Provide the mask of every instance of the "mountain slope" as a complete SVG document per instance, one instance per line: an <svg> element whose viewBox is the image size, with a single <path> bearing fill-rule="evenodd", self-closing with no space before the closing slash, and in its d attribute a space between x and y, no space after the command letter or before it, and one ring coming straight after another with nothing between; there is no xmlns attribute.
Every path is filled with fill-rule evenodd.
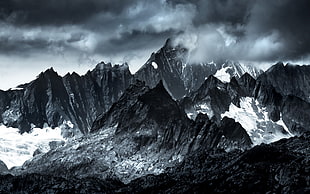
<svg viewBox="0 0 310 194"><path fill-rule="evenodd" d="M99 114L108 110L114 102L116 102L128 86L132 83L134 79L139 79L146 82L149 87L155 87L158 82L162 80L165 87L171 96L175 99L180 99L184 96L198 89L208 76L214 74L221 69L226 68L229 75L233 75L240 76L242 72L257 73L255 68L245 66L239 67L237 63L227 61L222 65L218 65L214 63L191 64L187 64L186 61L189 54L187 50L179 45L175 46L172 40L168 39L166 43L157 53L153 53L151 57L141 69L133 75L130 72L127 64L111 66L111 64L100 63L91 71L82 76L75 73L65 75L61 77L52 69L42 72L33 82L19 86L16 90L0 91L0 122L9 127L15 127L20 129L20 132L29 132L34 126L42 128L45 123L54 128L69 123L73 123L73 129L64 130L64 136L73 136L79 134L86 134L91 127L93 122Z"/></svg>
<svg viewBox="0 0 310 194"><path fill-rule="evenodd" d="M84 76L80 76L76 73L68 74L62 78L52 69L43 72L33 81L27 84L20 86L22 89L3 91L0 92L0 120L7 126L15 127L20 129L21 133L25 131L30 131L33 125L42 128L45 123L54 128L61 125L66 122L72 122L75 129L65 135L70 136L81 133L87 133L96 117L101 113L108 110L113 103L117 100L132 81L132 77L127 64L111 66L111 64L99 63L94 70L87 72Z"/></svg>
<svg viewBox="0 0 310 194"><path fill-rule="evenodd" d="M278 92L284 95L293 95L302 99L305 101L310 102L310 67L306 65L301 66L288 64L284 65L283 63L279 62L270 68L264 73L259 76L258 79L262 84L268 85L272 85L276 90Z"/></svg>
<svg viewBox="0 0 310 194"><path fill-rule="evenodd" d="M51 150L47 154L39 155L24 164L22 168L15 171L16 174L33 173L48 174L52 176L63 176L64 173L68 176L107 178L116 178L126 183L136 178L149 174L159 174L164 172L167 167L171 167L182 161L186 155L198 149L204 148L209 150L216 149L224 149L228 150L237 149L249 149L252 143L246 132L240 124L234 122L232 119L224 118L220 124L210 121L206 115L200 115L196 121L192 121L187 118L185 113L172 98L165 89L161 81L155 88L149 89L142 81L138 81L127 89L119 100L105 113L95 121L92 129L92 133L79 139L69 141L66 145L55 150Z"/></svg>
<svg viewBox="0 0 310 194"><path fill-rule="evenodd" d="M207 192L214 193L250 193L254 192L263 193L307 193L310 191L309 176L309 152L308 150L310 138L309 134L304 134L303 136L290 138L268 145L264 144L255 147L243 153L239 151L224 152L220 151L210 151L201 149L191 153L180 163L172 167L167 169L165 173L157 175L150 174L139 178L132 181L128 184L124 184L117 179L109 178L103 179L91 177L82 178L69 176L65 177L46 175L40 173L32 174L26 174L14 176L10 175L0 175L0 190L7 193L28 192L83 192L100 193L104 192L111 193L203 193Z"/></svg>
<svg viewBox="0 0 310 194"><path fill-rule="evenodd" d="M223 64L211 62L212 63L204 63L196 64L188 63L187 59L190 54L187 49L179 45L174 45L173 40L168 39L163 47L157 52L152 54L150 58L135 74L135 78L145 81L150 87L154 87L159 80L163 80L164 85L172 96L176 99L180 99L191 92L196 91L209 76L214 74L220 79L222 79L227 82L234 76L238 78L247 72L256 78L262 71L253 66L242 64L227 60Z"/></svg>

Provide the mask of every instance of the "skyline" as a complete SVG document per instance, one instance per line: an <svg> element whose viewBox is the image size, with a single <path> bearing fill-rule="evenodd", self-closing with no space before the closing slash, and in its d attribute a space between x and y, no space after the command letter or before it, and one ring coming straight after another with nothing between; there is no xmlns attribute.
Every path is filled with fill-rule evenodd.
<svg viewBox="0 0 310 194"><path fill-rule="evenodd" d="M108 1L92 0L88 1L78 0L51 1L31 0L10 0L0 3L0 74L1 78L0 89L6 89L33 80L40 72L52 66L61 75L74 71L83 74L101 61L116 63L128 62L133 73L145 63L151 54L161 48L167 38L174 38L175 42L184 46L190 50L189 62L193 63L206 62L219 59L227 59L257 64L272 64L278 61L289 61L304 64L309 62L310 56L309 18L310 14L307 10L310 6L310 2L303 0L298 1L286 0L269 1L223 0L218 1L188 0L164 0L156 1L144 0Z"/></svg>

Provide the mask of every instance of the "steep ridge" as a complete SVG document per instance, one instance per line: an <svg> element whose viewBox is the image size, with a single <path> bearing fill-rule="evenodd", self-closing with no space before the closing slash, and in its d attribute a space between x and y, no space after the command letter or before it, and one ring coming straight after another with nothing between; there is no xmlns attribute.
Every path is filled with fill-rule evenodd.
<svg viewBox="0 0 310 194"><path fill-rule="evenodd" d="M254 66L250 65L246 65L241 63L229 60L227 60L222 64L221 68L218 68L218 69L214 75L216 77L222 81L223 82L230 82L230 79L233 77L240 78L243 74L247 73L251 75L252 77L257 78L263 71L259 69Z"/></svg>
<svg viewBox="0 0 310 194"><path fill-rule="evenodd" d="M70 121L75 127L70 132L66 132L65 136L71 136L80 133L87 133L96 117L101 113L108 110L113 103L117 100L132 81L132 77L127 64L111 66L111 64L99 63L94 70L87 72L83 77L75 73L65 75L63 78L52 69L43 72L33 81L27 84L20 86L19 90L0 91L0 121L7 126L19 128L21 133L25 131L29 132L33 126L42 128L45 123L54 128Z"/></svg>
<svg viewBox="0 0 310 194"><path fill-rule="evenodd" d="M180 101L180 105L183 107L189 118L194 119L199 113L203 113L214 119L218 123L226 116L235 120L240 123L250 136L253 144L268 143L292 136L292 135L302 133L308 121L308 111L302 114L292 115L289 110L290 107L294 113L298 112L301 113L301 111L290 106L299 107L296 103L298 98L293 96L289 98L276 92L273 86L269 85L263 85L260 81L256 81L253 77L246 73L237 80L234 76L228 83L224 83L212 75L208 77L199 89ZM300 105L307 107L308 105L299 101ZM294 104L292 99L296 102Z"/></svg>
<svg viewBox="0 0 310 194"><path fill-rule="evenodd" d="M264 73L258 77L258 81L265 85L272 85L275 89L278 92L285 96L289 95L293 95L300 98L305 101L310 102L310 67L306 65L301 66L288 64L284 65L281 61L270 68Z"/></svg>
<svg viewBox="0 0 310 194"><path fill-rule="evenodd" d="M114 178L109 178L103 179L91 177L82 178L69 176L65 177L46 175L38 173L33 174L24 174L15 176L11 175L0 175L0 191L7 193L17 193L21 191L30 193L39 192L50 192L54 193L58 192L99 193L202 193L208 192L213 193L250 193L254 192L265 193L307 193L310 191L309 176L309 159L310 155L308 150L310 138L310 134L306 133L299 137L294 137L276 142L269 145L262 144L242 153L236 150L227 153L220 150L209 150L201 149L191 153L180 163L166 170L166 172L158 175L150 174L136 179L127 184L125 184Z"/></svg>
<svg viewBox="0 0 310 194"><path fill-rule="evenodd" d="M228 110L229 106L232 102L237 105L239 104L239 100L241 96L245 96L243 91L238 84L235 78L232 78L231 83L223 83L217 78L211 75L205 81L197 91L193 92L187 97L186 97L181 101L181 105L184 107L186 112L187 112L188 116L194 119L197 113L201 112L208 115L210 118L214 116L217 120L221 120L221 114Z"/></svg>
<svg viewBox="0 0 310 194"><path fill-rule="evenodd" d="M178 99L184 96L186 91L185 92L185 87L184 83L182 79L182 72L185 59L188 51L186 49L179 46L174 47L171 39L168 39L165 44L157 53L153 53L150 58L145 65L140 68L135 74L135 78L141 80L145 81L148 86L153 87L162 79L167 89L174 97Z"/></svg>
<svg viewBox="0 0 310 194"><path fill-rule="evenodd" d="M269 145L263 144L255 147L243 153L236 151L229 152L229 153L201 150L190 155L179 165L170 169L167 173L155 176L151 175L134 180L121 191L134 191L140 193L154 192L155 193L244 193L251 193L255 192L262 193L306 193L310 191L310 185L308 180L309 164L309 153L308 149L310 137L309 133L302 136L282 140Z"/></svg>
<svg viewBox="0 0 310 194"><path fill-rule="evenodd" d="M46 154L36 156L32 160L25 163L21 169L17 168L14 172L17 174L37 173L59 177L64 175L73 177L77 176L81 178L85 177L110 178L120 179L121 181L126 183L136 178L149 174L159 174L164 172L167 167L171 167L182 161L184 157L190 153L203 148L208 150L219 149L231 150L238 149L247 149L251 147L252 143L248 135L241 125L229 118L225 118L218 124L208 118L206 115L200 114L195 122L188 119L185 113L172 98L165 89L162 82L159 82L155 88L149 89L144 82L137 81L127 89L119 100L104 114L95 121L90 134L79 139L69 141L66 145L50 151Z"/></svg>
<svg viewBox="0 0 310 194"><path fill-rule="evenodd" d="M163 47L157 52L152 54L150 58L135 74L135 78L145 81L148 86L153 87L161 80L162 80L169 93L176 99L180 99L191 92L196 91L210 75L215 75L220 79L222 79L228 83L233 76L238 78L247 72L256 78L262 71L253 66L242 64L228 60L221 64L221 62L217 63L212 62L206 63L194 64L187 61L190 54L187 49L179 45L175 45L172 39L168 39Z"/></svg>
<svg viewBox="0 0 310 194"><path fill-rule="evenodd" d="M306 66L296 66L288 65L284 66L283 63L278 63L273 66L264 73L259 76L256 82L256 85L253 94L254 97L267 108L268 116L274 121L278 121L282 118L284 123L288 127L290 131L297 134L302 133L305 131L309 131L309 123L310 115L309 102L307 98L309 89L308 87L309 81L307 71L310 69Z"/></svg>
<svg viewBox="0 0 310 194"><path fill-rule="evenodd" d="M198 89L208 76L214 74L222 68L226 68L229 75L238 75L247 70L252 73L253 68L238 67L236 62L226 61L222 66L215 63L187 64L188 50L179 45L175 46L172 40L168 39L165 44L157 53L153 53L151 57L141 69L134 76L130 72L127 64L113 66L110 64L100 63L91 71L82 76L75 73L65 75L62 79L52 68L43 72L33 81L27 84L22 85L15 89L6 91L0 91L0 122L9 127L14 127L19 128L21 133L28 132L34 127L38 127L42 128L44 124L54 127L62 126L66 129L63 136L73 136L87 133L96 117L103 112L107 112L113 103L117 101L122 94L134 79L139 79L145 81L148 86L153 87L161 80L163 80L163 84L171 96L175 99L179 99ZM73 128L69 126L73 123Z"/></svg>

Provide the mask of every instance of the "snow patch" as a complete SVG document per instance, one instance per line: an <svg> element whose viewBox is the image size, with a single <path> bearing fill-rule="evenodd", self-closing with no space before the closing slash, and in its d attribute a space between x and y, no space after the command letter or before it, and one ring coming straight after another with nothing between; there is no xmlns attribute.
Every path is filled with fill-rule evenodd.
<svg viewBox="0 0 310 194"><path fill-rule="evenodd" d="M23 90L25 88L17 87L13 87L15 88L11 88L8 90Z"/></svg>
<svg viewBox="0 0 310 194"><path fill-rule="evenodd" d="M254 145L257 145L263 143L269 143L280 140L279 139L292 137L292 135L289 131L287 127L282 120L282 116L278 122L274 122L268 117L268 113L266 110L266 108L259 104L259 102L253 98L247 97L245 98L241 98L240 103L240 108L231 103L228 111L221 115L222 119L224 116L235 119L236 122L239 122L249 135Z"/></svg>
<svg viewBox="0 0 310 194"><path fill-rule="evenodd" d="M227 71L228 69L232 69L231 68L230 66L226 67L225 67L217 71L214 75L214 77L218 78L220 80L223 82L230 82L231 76Z"/></svg>
<svg viewBox="0 0 310 194"><path fill-rule="evenodd" d="M209 118L212 118L214 114L214 113L209 102L203 102L205 103L201 103L194 106L192 110L185 110L186 113L188 118L193 119L191 120L195 120L195 119L199 113L202 113L208 115Z"/></svg>
<svg viewBox="0 0 310 194"><path fill-rule="evenodd" d="M12 168L14 166L21 166L25 161L30 159L33 157L33 153L39 148L41 151L45 152L49 151L50 147L49 146L49 142L54 141L64 141L64 139L61 135L61 129L58 127L54 129L47 127L42 129L38 128L33 128L30 133L26 133L20 134L18 128L7 127L1 124L0 127L0 159L6 164L8 168Z"/></svg>
<svg viewBox="0 0 310 194"><path fill-rule="evenodd" d="M156 62L152 62L151 64L154 68L155 69L159 68L158 67L157 63Z"/></svg>

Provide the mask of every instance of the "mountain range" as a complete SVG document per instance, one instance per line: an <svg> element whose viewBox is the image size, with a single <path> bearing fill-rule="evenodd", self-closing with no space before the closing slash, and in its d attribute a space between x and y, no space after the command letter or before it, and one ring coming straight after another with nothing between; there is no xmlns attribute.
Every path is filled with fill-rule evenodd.
<svg viewBox="0 0 310 194"><path fill-rule="evenodd" d="M19 128L20 133L29 132L35 127L41 128L46 124L53 128L62 126L62 135L67 138L66 144L56 143L48 153L38 153L32 159L25 162L23 166L7 169L4 163L0 163L0 190L7 192L83 192L87 193L118 192L165 192L182 193L207 191L237 193L254 191L260 193L273 192L290 193L310 191L308 174L309 168L310 84L310 67L279 63L264 71L252 66L229 61L194 64L188 63L189 51L180 45L174 46L169 38L163 47L151 56L147 62L134 74L130 72L127 64L115 65L100 63L92 70L81 76L75 73L59 76L52 68L40 74L34 81L6 91L0 91L0 122L9 127Z"/></svg>

